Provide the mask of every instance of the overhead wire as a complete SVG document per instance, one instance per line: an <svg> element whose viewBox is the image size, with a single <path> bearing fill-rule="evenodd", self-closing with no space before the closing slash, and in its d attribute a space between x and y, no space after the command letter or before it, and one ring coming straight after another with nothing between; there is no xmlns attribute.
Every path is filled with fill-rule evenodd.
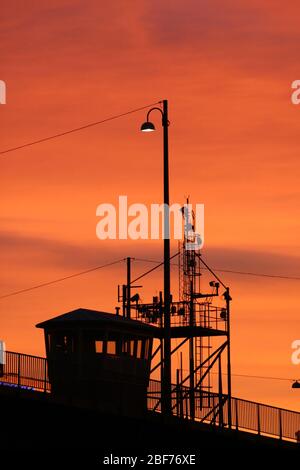
<svg viewBox="0 0 300 470"><path fill-rule="evenodd" d="M300 281L300 277L296 276L276 275L269 274L265 273L261 273L244 271L240 271L230 270L222 268L211 268L215 271L229 273L241 275L252 276L263 277L279 279L292 280ZM136 261L146 262L153 263L159 263L159 261L157 260L148 259L144 258L135 258ZM178 264L173 262L173 266L178 266ZM203 269L207 270L207 268L203 266L202 270Z"/></svg>
<svg viewBox="0 0 300 470"><path fill-rule="evenodd" d="M154 103L150 104L122 113L108 117L98 121L93 122L74 128L42 138L38 139L34 141L28 142L18 146L13 147L0 151L0 155L2 155L22 149L28 147L48 141L54 139L89 128L120 118L139 111L143 110L161 103L161 101Z"/></svg>
<svg viewBox="0 0 300 470"><path fill-rule="evenodd" d="M104 265L98 266L76 273L57 279L47 282L42 283L32 286L28 288L18 290L10 293L4 294L0 296L0 300L6 298L27 292L54 284L60 282L76 277L78 277L100 269L117 263L126 259L125 257L121 259ZM216 271L223 272L227 272L240 275L249 275L267 277L273 278L294 280L298 281L300 278L298 277L287 276L277 275L270 275L262 273L253 273L237 271L216 268L212 268ZM162 266L163 266L164 262L160 262L156 260L141 258L134 258L134 261L153 263L157 264L157 265L136 278L130 283L133 283L149 274L157 269ZM179 251L170 258L172 259L179 255ZM171 263L172 266L178 266L178 263ZM207 269L205 266L203 269Z"/></svg>
<svg viewBox="0 0 300 470"><path fill-rule="evenodd" d="M266 376L246 374L235 373L231 373L231 376L244 378L257 379L270 380L285 381L292 382L296 380L296 379L293 378L281 377ZM218 372L214 372L213 370L212 374L216 375L220 374ZM188 369L184 369L182 370L188 372ZM226 376L228 374L222 373L222 375Z"/></svg>
<svg viewBox="0 0 300 470"><path fill-rule="evenodd" d="M125 260L124 259L124 258L111 262L98 266L79 272L60 278L29 287L24 289L19 290L6 294L0 296L0 299L2 299L13 296L31 291L54 284L73 278L81 276L101 269L107 267L111 266L118 263Z"/></svg>

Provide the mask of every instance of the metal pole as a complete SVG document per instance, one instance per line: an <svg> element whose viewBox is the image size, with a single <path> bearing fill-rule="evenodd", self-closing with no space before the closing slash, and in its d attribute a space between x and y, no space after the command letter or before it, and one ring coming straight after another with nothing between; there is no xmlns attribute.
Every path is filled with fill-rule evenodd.
<svg viewBox="0 0 300 470"><path fill-rule="evenodd" d="M162 390L163 392L163 412L167 414L172 414L171 397L171 353L170 308L170 242L169 209L169 157L168 134L168 127L169 123L168 118L168 101L163 99L163 116L162 120L163 130L163 176L164 198L164 368L163 379L164 381Z"/></svg>
<svg viewBox="0 0 300 470"><path fill-rule="evenodd" d="M229 289L227 286L226 291L226 299L227 321L227 374L227 381L228 403L228 423L229 429L231 429L232 423L231 401L231 363L230 342L230 303L231 299Z"/></svg>
<svg viewBox="0 0 300 470"><path fill-rule="evenodd" d="M222 427L223 427L223 397L222 380L222 376L221 357L221 351L219 354L218 364L219 366L218 376L219 374L218 380L219 378L219 426Z"/></svg>
<svg viewBox="0 0 300 470"><path fill-rule="evenodd" d="M279 416L279 439L282 440L282 418L281 409L278 410Z"/></svg>
<svg viewBox="0 0 300 470"><path fill-rule="evenodd" d="M260 410L259 403L257 403L257 431L259 436L261 434L260 419Z"/></svg>
<svg viewBox="0 0 300 470"><path fill-rule="evenodd" d="M164 385L164 340L162 337L160 340L160 356L161 362L160 373L161 387L160 392L161 404L161 408L163 412L164 408Z"/></svg>
<svg viewBox="0 0 300 470"><path fill-rule="evenodd" d="M190 384L190 415L191 419L195 419L195 403L194 380L194 368L195 370L194 361L194 339L192 336L189 340L189 362ZM194 298L193 279L190 283L190 326L193 327L194 325Z"/></svg>
<svg viewBox="0 0 300 470"><path fill-rule="evenodd" d="M126 299L126 317L129 318L131 317L131 273L131 258L129 257L127 257L127 280Z"/></svg>
<svg viewBox="0 0 300 470"><path fill-rule="evenodd" d="M180 388L179 386L180 394L180 417L182 418L184 417L183 400L183 394L182 385L181 385L183 381L183 354L184 353L180 352Z"/></svg>
<svg viewBox="0 0 300 470"><path fill-rule="evenodd" d="M122 313L123 317L125 317L126 311L126 300L127 292L126 285L123 284L122 287Z"/></svg>
<svg viewBox="0 0 300 470"><path fill-rule="evenodd" d="M177 369L176 372L176 402L177 416L180 416L180 395L179 391L180 383L180 369Z"/></svg>
<svg viewBox="0 0 300 470"><path fill-rule="evenodd" d="M21 382L21 356L19 352L17 358L18 356L18 388L20 388Z"/></svg>

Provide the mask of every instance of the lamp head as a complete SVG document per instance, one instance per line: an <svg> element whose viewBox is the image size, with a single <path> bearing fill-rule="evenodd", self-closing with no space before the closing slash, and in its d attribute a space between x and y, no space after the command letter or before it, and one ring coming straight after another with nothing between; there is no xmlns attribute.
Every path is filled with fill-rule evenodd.
<svg viewBox="0 0 300 470"><path fill-rule="evenodd" d="M292 388L300 388L300 383L297 379L292 385Z"/></svg>
<svg viewBox="0 0 300 470"><path fill-rule="evenodd" d="M147 121L143 123L140 130L143 132L150 132L155 131L155 127L153 123L149 121Z"/></svg>

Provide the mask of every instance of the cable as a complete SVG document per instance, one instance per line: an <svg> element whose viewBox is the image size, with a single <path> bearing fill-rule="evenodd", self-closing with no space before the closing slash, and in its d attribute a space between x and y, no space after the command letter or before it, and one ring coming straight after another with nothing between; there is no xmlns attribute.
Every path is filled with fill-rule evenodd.
<svg viewBox="0 0 300 470"><path fill-rule="evenodd" d="M0 156L20 149L38 144L47 141L67 135L73 133L95 126L115 119L126 116L133 113L143 110L161 103L160 100L159 102L151 104L138 108L132 110L127 112L112 116L99 121L94 122L60 133L40 139L35 141L29 142L19 146L0 151Z"/></svg>
<svg viewBox="0 0 300 470"><path fill-rule="evenodd" d="M248 378L261 379L272 380L289 381L293 381L294 379L278 377L264 376L258 376L246 374L232 374L232 376Z"/></svg>
<svg viewBox="0 0 300 470"><path fill-rule="evenodd" d="M238 377L248 378L253 379L261 379L270 380L287 381L292 382L296 379L279 377L265 376L259 376L248 374L246 374L232 373L231 376ZM218 372L212 372L214 371L210 372L215 375L218 375ZM188 372L188 369L183 369L183 371ZM226 376L228 374L222 373L222 375Z"/></svg>
<svg viewBox="0 0 300 470"><path fill-rule="evenodd" d="M156 262L159 263L159 264L153 268L147 271L138 277L131 281L131 284L142 278L152 272L157 269L165 263L163 262ZM179 252L177 252L177 253L171 256L170 259L170 260L174 258L179 255ZM137 258L133 258L136 260L137 260Z"/></svg>
<svg viewBox="0 0 300 470"><path fill-rule="evenodd" d="M280 279L291 280L295 280L300 281L300 277L293 276L275 275L260 273L249 272L239 271L229 270L221 268L213 268L214 271L229 273L241 275L255 276L260 277L275 278ZM159 263L159 261L155 260L139 258L135 258L136 261L146 262L153 263ZM173 263L174 267L179 265L177 263ZM206 269L208 268L204 268L202 269Z"/></svg>
<svg viewBox="0 0 300 470"><path fill-rule="evenodd" d="M11 293L0 296L0 299L2 299L13 296L23 293L31 291L39 288L44 287L60 282L79 276L84 275L91 272L116 264L122 261L124 261L124 258L99 266L83 271L51 281L47 282L27 288L21 290L15 291Z"/></svg>
<svg viewBox="0 0 300 470"><path fill-rule="evenodd" d="M289 280L296 280L300 281L300 277L294 276L275 275L260 273L247 272L235 271L223 269L214 269L217 271L221 272L237 274L242 275L253 276L260 277L275 278Z"/></svg>
<svg viewBox="0 0 300 470"><path fill-rule="evenodd" d="M205 267L217 280L225 289L229 289L227 287L218 276L214 273L213 269L209 267L207 263L201 258L200 254L196 253L197 256L200 262L200 263L204 264Z"/></svg>
<svg viewBox="0 0 300 470"><path fill-rule="evenodd" d="M19 294L43 287L53 284L82 275L92 272L97 270L117 263L124 260L125 258L100 266L96 267L58 279L44 283L28 288L24 289L0 296L0 300L6 298ZM296 280L300 280L300 278L296 277L275 275L271 275L259 273L254 273L235 271L223 269L218 269L214 268L216 271L233 273L234 274L249 275L261 277L268 277L272 278ZM133 283L162 266L165 263L155 260L140 258L134 258L135 261L145 262L159 264L132 281ZM172 259L178 256L179 252L169 258ZM174 266L178 266L178 263L170 263Z"/></svg>

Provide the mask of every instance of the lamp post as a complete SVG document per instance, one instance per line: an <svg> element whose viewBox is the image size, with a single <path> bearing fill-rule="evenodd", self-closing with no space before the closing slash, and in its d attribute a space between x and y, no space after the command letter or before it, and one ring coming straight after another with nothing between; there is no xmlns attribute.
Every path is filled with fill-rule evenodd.
<svg viewBox="0 0 300 470"><path fill-rule="evenodd" d="M142 124L141 131L146 132L156 131L153 123L149 121L149 117L152 111L156 110L160 112L162 116L163 138L163 182L164 204L163 218L164 220L164 309L163 336L161 356L162 371L161 376L162 387L161 391L162 411L166 414L172 414L171 385L171 342L170 319L170 228L169 205L169 159L168 136L168 128L169 124L168 117L168 100L162 100L163 108L155 107L151 108L148 112L146 122Z"/></svg>

